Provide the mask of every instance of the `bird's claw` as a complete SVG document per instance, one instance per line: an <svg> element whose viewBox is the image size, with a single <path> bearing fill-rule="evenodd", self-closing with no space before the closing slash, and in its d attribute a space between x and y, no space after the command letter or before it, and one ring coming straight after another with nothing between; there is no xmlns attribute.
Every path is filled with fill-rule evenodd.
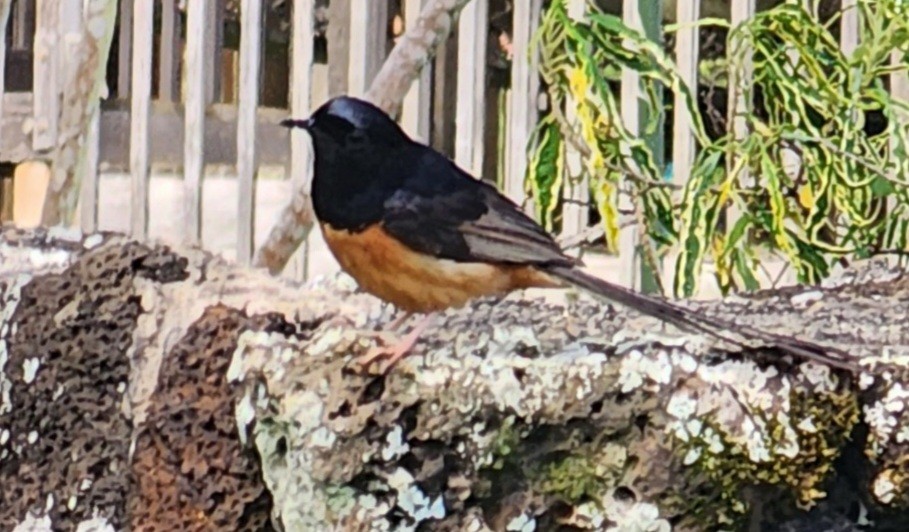
<svg viewBox="0 0 909 532"><path fill-rule="evenodd" d="M390 344L385 344L380 339L380 345L374 346L364 354L356 358L355 363L362 368L367 368L372 364L382 359L386 359L386 364L381 370L382 373L386 373L399 361L411 352L416 342L415 338L408 337L400 341Z"/></svg>
<svg viewBox="0 0 909 532"><path fill-rule="evenodd" d="M429 322L428 317L414 327L405 337L401 338L394 342L386 342L381 336L377 334L380 345L370 348L367 352L356 359L356 364L364 369L377 360L382 359L387 359L387 362L381 373L384 373L391 369L396 363L406 356L411 353L415 345Z"/></svg>

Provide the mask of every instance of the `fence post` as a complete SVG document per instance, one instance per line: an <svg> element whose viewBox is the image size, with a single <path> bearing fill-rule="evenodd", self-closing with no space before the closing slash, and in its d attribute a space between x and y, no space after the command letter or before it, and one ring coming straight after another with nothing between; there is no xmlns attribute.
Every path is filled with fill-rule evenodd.
<svg viewBox="0 0 909 532"><path fill-rule="evenodd" d="M206 42L212 38L212 30L205 20L209 12L208 5L214 0L195 0L187 4L187 30L185 75L184 136L184 218L186 230L186 243L199 244L201 237L201 213L202 181L204 169L204 127L206 100L206 79L209 69L205 59L215 60L205 54Z"/></svg>
<svg viewBox="0 0 909 532"><path fill-rule="evenodd" d="M6 41L7 35L6 28L12 2L12 0L0 0L0 58L6 58ZM3 102L5 95L5 60L0 62L0 127L2 127L3 115Z"/></svg>
<svg viewBox="0 0 909 532"><path fill-rule="evenodd" d="M32 146L35 151L47 150L55 146L58 121L61 89L58 80L60 54L59 49L59 28L60 0L45 0L36 4L36 27L34 39L33 92L33 114L34 122L32 134Z"/></svg>
<svg viewBox="0 0 909 532"><path fill-rule="evenodd" d="M117 98L124 100L130 95L132 50L133 42L133 22L134 0L120 0L118 3L118 25L119 29L118 44L118 59Z"/></svg>
<svg viewBox="0 0 909 532"><path fill-rule="evenodd" d="M529 48L534 29L539 25L542 6L542 0L526 0L514 3L513 24L513 54L511 68L511 86L508 110L508 148L504 187L505 194L519 205L525 199L524 180L528 163L527 146L531 133L536 125L538 116L539 82L538 66L540 56Z"/></svg>
<svg viewBox="0 0 909 532"><path fill-rule="evenodd" d="M326 31L328 54L328 97L331 98L347 92L349 87L348 78L348 72L350 48L351 14L351 0L332 0L328 7L328 25Z"/></svg>
<svg viewBox="0 0 909 532"><path fill-rule="evenodd" d="M698 28L695 24L700 16L700 0L688 2L677 2L676 18L679 28L676 34L675 51L676 64L683 81L697 97L699 48ZM696 158L697 148L695 136L692 132L692 118L682 97L678 95L674 98L673 115L672 176L672 183L681 187L687 183ZM664 288L673 286L674 268L680 251L676 248L666 256L663 261L661 276ZM674 193L677 199L680 193Z"/></svg>
<svg viewBox="0 0 909 532"><path fill-rule="evenodd" d="M740 88L742 81L746 80L750 81L753 76L753 61L751 56L747 55L743 60L741 67L737 70L734 65L730 65L728 72L727 96L728 100L727 127L731 128L733 138L740 139L748 135L748 124L746 116L752 105ZM731 0L731 27L734 29L756 14L756 0ZM732 228L742 216L740 208L734 203L725 208L726 226ZM751 180L746 167L739 172L738 182L740 187L749 185ZM726 166L726 173L731 172L737 163L736 154L732 153L727 155ZM730 40L726 52L728 58L731 54L731 50L745 44L740 40Z"/></svg>
<svg viewBox="0 0 909 532"><path fill-rule="evenodd" d="M255 205L255 177L257 168L256 135L257 112L262 48L261 44L262 2L258 0L243 0L241 4L240 23L239 91L238 100L237 146L238 202L237 237L236 261L242 265L250 264L254 247Z"/></svg>
<svg viewBox="0 0 909 532"><path fill-rule="evenodd" d="M360 97L364 96L375 76L381 67L386 55L387 33L386 25L387 21L388 0L350 0L350 19L348 74L348 93L353 96Z"/></svg>
<svg viewBox="0 0 909 532"><path fill-rule="evenodd" d="M313 49L314 33L313 29L314 9L314 0L294 0L292 16L292 30L290 106L290 115L294 117L307 117L311 110ZM309 202L312 166L312 153L310 141L307 134L303 131L295 128L290 131L290 184L293 201ZM306 238L292 259L294 277L300 281L308 279L311 244L311 238Z"/></svg>
<svg viewBox="0 0 909 532"><path fill-rule="evenodd" d="M161 24L159 74L158 81L159 85L158 96L159 100L170 102L179 100L180 91L178 74L181 55L180 14L176 5L176 0L163 0L161 10Z"/></svg>
<svg viewBox="0 0 909 532"><path fill-rule="evenodd" d="M796 179L801 169L803 162L801 155L795 150L788 146L784 146L781 151L781 155L783 168L791 178ZM809 0L786 0L792 3L799 4L804 8L810 8ZM786 52L793 62L797 59L798 54L793 48ZM844 0L843 5L844 9L850 0ZM845 12L843 21L845 22Z"/></svg>
<svg viewBox="0 0 909 532"><path fill-rule="evenodd" d="M842 16L840 20L840 45L844 55L849 56L854 52L859 43L859 31L860 15L857 4L857 0L841 0L841 4Z"/></svg>
<svg viewBox="0 0 909 532"><path fill-rule="evenodd" d="M428 143L430 138L430 110L431 96L432 62L425 66L405 97L402 107L401 123L404 130L421 142ZM405 32L410 30L418 19L426 0L405 0L404 9Z"/></svg>
<svg viewBox="0 0 909 532"><path fill-rule="evenodd" d="M651 272L640 259L641 226L636 222L619 230L620 282L625 286L650 292L655 290L654 282L650 278L660 274L657 272ZM638 135L642 134L641 122L647 119L642 113L640 101L642 96L641 91L641 75L630 69L622 69L621 107L622 121L632 134ZM660 0L622 0L622 17L628 27L641 32L651 38L656 37L653 25L660 25L661 13ZM652 150L657 157L657 164L661 162L662 141L657 137L649 139ZM634 210L634 205L629 197L619 194L619 211ZM648 13L649 18L645 21L641 13ZM649 274L645 279L644 272Z"/></svg>
<svg viewBox="0 0 909 532"><path fill-rule="evenodd" d="M149 117L152 73L154 0L136 0L133 6L132 43L133 54L132 64L130 128L130 167L132 187L131 204L131 235L136 238L146 239L148 230L149 158Z"/></svg>
<svg viewBox="0 0 909 532"><path fill-rule="evenodd" d="M187 4L202 3L205 8L204 18L205 22L204 31L205 38L204 43L204 57L208 59L203 61L199 66L205 69L205 89L204 102L206 106L220 100L221 93L223 28L224 22L225 0L189 0Z"/></svg>
<svg viewBox="0 0 909 532"><path fill-rule="evenodd" d="M458 20L458 56L455 146L455 160L457 164L475 176L480 178L483 168L484 146L485 80L488 25L488 0L473 0L464 7Z"/></svg>
<svg viewBox="0 0 909 532"><path fill-rule="evenodd" d="M101 111L100 106L93 114L88 131L85 163L85 170L81 173L84 177L81 185L80 196L81 205L80 212L80 226L84 235L95 232L98 226L98 186L100 178L99 172L100 132L100 119Z"/></svg>
<svg viewBox="0 0 909 532"><path fill-rule="evenodd" d="M563 188L563 198L561 234L565 236L575 235L587 228L590 196L589 191L590 184L588 180L581 177L584 173L583 162L581 153L568 143L565 149L565 184ZM568 9L569 16L575 20L583 20L586 12L586 0L569 0ZM573 98L569 97L566 103L565 115L569 124L575 124L577 120L576 104Z"/></svg>
<svg viewBox="0 0 909 532"><path fill-rule="evenodd" d="M890 61L893 66L901 68L892 72L890 76L890 86L891 96L909 104L909 72L907 72L907 65L903 63L902 54L899 50L891 53ZM898 109L896 112L905 118L905 113Z"/></svg>
<svg viewBox="0 0 909 532"><path fill-rule="evenodd" d="M902 51L895 51L891 53L890 61L893 66L902 68L893 70L890 75L890 87L891 97L900 100L905 104L909 104L909 72L907 72L907 67L903 62ZM909 116L902 109L896 109L894 115L899 122L894 126L898 128L909 126ZM898 135L892 135L890 145L891 158L898 147ZM891 213L897 204L895 200L892 196L888 198L886 209L886 213ZM895 178L903 178L904 176L898 175L900 171L898 167L893 171Z"/></svg>

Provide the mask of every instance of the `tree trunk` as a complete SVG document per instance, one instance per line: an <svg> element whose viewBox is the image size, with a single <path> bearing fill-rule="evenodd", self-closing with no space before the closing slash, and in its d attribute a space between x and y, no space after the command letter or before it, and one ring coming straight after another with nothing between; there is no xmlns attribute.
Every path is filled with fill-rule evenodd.
<svg viewBox="0 0 909 532"><path fill-rule="evenodd" d="M909 493L907 425L909 277L875 262L820 287L788 288L722 302L687 303L705 313L846 350L863 363L866 373L858 377L781 356L770 344L742 350L586 299L553 297L547 302L517 293L501 301L483 300L439 316L411 356L385 374L354 363L376 340L375 328L393 312L340 277L304 287L230 265L202 252L142 244L117 236L0 230L0 528L37 525L72 530L82 523L123 528L267 530L275 522L287 530L364 530L371 527L444 530L551 530L563 525L589 529L702 530L754 526L754 530L855 529L853 508L861 501L878 527L905 529Z"/></svg>
<svg viewBox="0 0 909 532"><path fill-rule="evenodd" d="M62 101L58 123L57 141L52 154L52 176L46 197L41 222L47 226L70 223L76 208L82 178L81 174L87 154L87 140L93 116L100 111L100 99L106 96L106 67L116 20L117 0L89 0L84 10L80 38L73 40L69 38L62 39L61 53L65 52L66 58L61 79Z"/></svg>

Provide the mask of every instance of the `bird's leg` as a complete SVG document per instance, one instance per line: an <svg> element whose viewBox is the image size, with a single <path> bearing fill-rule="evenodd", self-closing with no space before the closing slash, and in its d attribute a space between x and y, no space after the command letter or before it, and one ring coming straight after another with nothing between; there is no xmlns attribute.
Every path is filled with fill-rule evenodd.
<svg viewBox="0 0 909 532"><path fill-rule="evenodd" d="M401 315L395 318L386 325L385 329L394 331L399 329L412 315L413 317L413 312L403 311Z"/></svg>
<svg viewBox="0 0 909 532"><path fill-rule="evenodd" d="M408 334L392 345L385 345L373 347L367 353L357 358L357 364L362 367L366 367L373 362L379 359L386 358L388 360L385 371L389 369L401 359L410 353L416 343L424 331L432 321L433 315L429 314L420 320Z"/></svg>
<svg viewBox="0 0 909 532"><path fill-rule="evenodd" d="M387 339L390 335L394 338L394 333L400 329L407 321L407 320L413 316L413 312L403 311L401 314L383 324L377 325L377 330L371 331L362 331L360 334L365 337L373 338L383 344L388 343Z"/></svg>

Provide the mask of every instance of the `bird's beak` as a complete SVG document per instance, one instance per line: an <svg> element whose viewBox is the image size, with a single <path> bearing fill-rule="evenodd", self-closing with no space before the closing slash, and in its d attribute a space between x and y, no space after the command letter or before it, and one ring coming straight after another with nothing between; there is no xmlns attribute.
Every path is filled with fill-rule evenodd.
<svg viewBox="0 0 909 532"><path fill-rule="evenodd" d="M306 119L286 119L281 121L280 124L281 125L288 128L298 128L303 129L308 131L312 126L314 121L311 117Z"/></svg>

